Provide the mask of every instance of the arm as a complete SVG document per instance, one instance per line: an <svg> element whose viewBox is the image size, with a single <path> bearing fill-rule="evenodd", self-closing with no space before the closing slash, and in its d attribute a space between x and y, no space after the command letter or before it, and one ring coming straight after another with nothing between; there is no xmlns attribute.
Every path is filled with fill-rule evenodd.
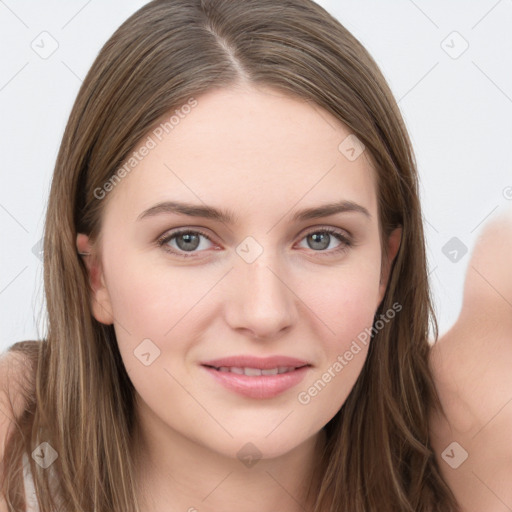
<svg viewBox="0 0 512 512"><path fill-rule="evenodd" d="M501 323L504 327L508 327L511 334L512 320L512 206L485 224L477 240L467 269L464 290L463 304L459 321L464 322L472 322L475 318L479 318L483 321L493 319Z"/></svg>
<svg viewBox="0 0 512 512"><path fill-rule="evenodd" d="M436 385L446 417L436 413L431 415L432 444L442 473L461 505L463 512L512 510L512 377L512 207L486 223L482 229L471 255L466 274L462 309L456 324L432 347L431 364ZM454 442L458 442L454 450L445 450ZM467 454L467 459L457 465Z"/></svg>

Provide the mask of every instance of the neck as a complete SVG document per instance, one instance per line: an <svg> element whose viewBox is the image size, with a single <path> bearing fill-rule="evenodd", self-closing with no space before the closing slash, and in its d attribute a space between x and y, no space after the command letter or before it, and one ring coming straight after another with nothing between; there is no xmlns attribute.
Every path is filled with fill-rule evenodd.
<svg viewBox="0 0 512 512"><path fill-rule="evenodd" d="M254 463L245 465L238 458L228 457L186 437L162 422L139 398L136 402L137 418L134 436L134 455L136 479L141 512L151 511L156 512L204 512L221 510L225 512L248 512L256 509L262 512L279 510L283 512L308 512L313 510L313 505L321 477L320 458L325 442L325 432L322 430L289 452L271 459L261 459ZM307 495L309 485L313 491Z"/></svg>

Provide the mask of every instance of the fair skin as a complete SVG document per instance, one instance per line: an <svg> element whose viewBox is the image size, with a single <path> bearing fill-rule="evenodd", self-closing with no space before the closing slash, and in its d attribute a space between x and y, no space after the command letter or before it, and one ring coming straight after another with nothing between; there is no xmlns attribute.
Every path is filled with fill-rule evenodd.
<svg viewBox="0 0 512 512"><path fill-rule="evenodd" d="M318 394L301 404L297 394L311 387L347 351L358 334L371 327L375 313L385 293L390 265L400 245L401 228L396 229L383 248L380 244L375 173L366 151L351 161L337 147L351 132L334 117L309 103L272 90L243 86L208 93L198 98L198 105L106 197L99 255L85 234L77 236L77 246L90 272L93 314L99 322L114 325L121 356L135 388L139 435L136 450L139 483L144 489L144 511L298 511L309 505L303 497L304 484L316 476L312 469L323 441L322 429L343 405L361 370L369 347L360 343L361 348ZM221 386L201 362L234 355L287 355L309 363L302 381L274 397L252 398ZM180 201L230 210L238 219L231 224L214 219L166 212L137 219L144 211L163 201ZM296 212L343 200L352 201L369 212L347 211L298 221L292 218ZM169 239L160 248L155 240L178 227L201 231L195 245L182 236ZM133 353L145 338L161 352L147 367ZM257 463L249 467L236 455L249 442L257 448ZM250 264L236 248L263 252ZM351 237L352 246L321 230L327 228ZM383 249L389 254L389 264L381 266ZM167 252L165 248L190 255L186 258ZM247 236L256 240L245 245Z"/></svg>
<svg viewBox="0 0 512 512"><path fill-rule="evenodd" d="M322 111L323 120L304 104L286 101L270 103L272 96L251 95L201 98L200 107L147 157L110 197L101 268L85 255L94 289L94 314L101 322L114 324L125 364L137 388L141 431L139 478L151 499L144 510L186 510L245 510L255 510L299 510L300 482L313 462L315 434L344 400L358 373L364 356L353 360L335 380L345 389L336 396L330 384L306 406L298 406L296 393L284 393L281 398L262 401L240 397L218 387L199 373L196 362L205 357L238 353L274 353L300 355L315 364L301 390L305 390L344 347L352 332L371 323L370 316L385 290L374 271L379 265L375 220L375 204L368 163L361 158L349 163L335 148L347 133ZM452 328L434 344L431 359L433 374L447 418L431 415L432 444L440 469L462 506L462 512L503 512L512 510L512 445L509 432L512 421L511 335L512 329L512 207L486 222L470 256L460 316ZM356 259L350 252L339 258L321 260L299 232L318 223L311 221L299 226L288 221L293 211L341 196L365 205L374 217L369 224L353 213L317 220L323 225L358 231L360 238ZM195 225L212 231L223 250L206 262L186 263L171 255L161 256L147 242L143 231L163 232L173 227ZM215 221L172 216L135 229L134 215L171 194L187 200L228 206L242 218L231 230ZM161 356L145 368L131 351L146 336L160 344ZM236 254L235 247L250 233L266 250L251 266ZM14 353L0 357L2 387L23 372L23 364ZM235 453L250 439L264 456L255 466L245 468ZM469 456L456 470L446 463L461 455L455 449L450 460L440 455L455 440ZM0 452L14 425L7 415L0 414ZM86 236L78 235L77 246L81 253L92 250ZM24 407L10 387L16 417ZM202 138L199 120L216 128ZM391 238L387 251L395 255L398 238ZM278 158L287 165L260 165ZM7 400L0 394L2 412L8 411ZM200 249L210 253L210 244L204 239ZM174 171L161 174L163 161ZM174 416L166 412L166 403L172 403ZM338 316L329 304L341 304ZM274 196L285 185L285 198ZM242 177L226 170L245 170ZM0 498L0 512L8 510ZM251 190L250 204L243 194ZM298 244L310 255L299 253Z"/></svg>
<svg viewBox="0 0 512 512"><path fill-rule="evenodd" d="M430 422L433 447L443 475L452 489L464 512L512 512L512 439L510 435L512 422L512 262L512 208L509 206L498 210L486 223L479 235L467 267L462 308L456 322L434 346L431 355L432 369L446 418L434 413ZM443 458L441 454L455 440L460 446ZM467 459L463 461L463 450L467 453Z"/></svg>

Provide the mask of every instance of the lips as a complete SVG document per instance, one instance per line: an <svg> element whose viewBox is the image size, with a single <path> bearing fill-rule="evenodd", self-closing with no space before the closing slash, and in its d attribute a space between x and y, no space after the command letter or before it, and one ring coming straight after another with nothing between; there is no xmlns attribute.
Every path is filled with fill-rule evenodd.
<svg viewBox="0 0 512 512"><path fill-rule="evenodd" d="M306 361L295 358L286 356L272 356L264 358L260 358L252 356L232 356L225 358L217 359L203 362L202 365L218 368L250 368L264 370L279 368L298 368L311 365Z"/></svg>
<svg viewBox="0 0 512 512"><path fill-rule="evenodd" d="M271 398L297 385L304 377L306 373L312 365L306 361L286 356L275 356L264 358L260 358L249 356L235 356L207 361L201 364L214 379L228 389L242 395L252 398Z"/></svg>
<svg viewBox="0 0 512 512"><path fill-rule="evenodd" d="M287 373L296 369L296 367L282 367L278 367L266 369L262 369L249 367L231 367L224 366L220 367L213 367L218 371L223 372L227 372L236 374L249 376L274 375L280 374Z"/></svg>

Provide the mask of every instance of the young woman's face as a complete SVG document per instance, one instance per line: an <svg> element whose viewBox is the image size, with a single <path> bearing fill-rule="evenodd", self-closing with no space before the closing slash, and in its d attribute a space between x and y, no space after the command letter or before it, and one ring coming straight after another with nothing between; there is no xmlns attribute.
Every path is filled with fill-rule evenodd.
<svg viewBox="0 0 512 512"><path fill-rule="evenodd" d="M387 274L381 282L381 261L375 176L367 155L343 124L314 104L289 97L270 89L230 88L207 93L180 110L172 125L155 129L138 146L137 164L118 183L102 188L108 190L102 226L101 263L91 275L94 291L93 309L96 318L107 325L113 322L123 362L136 390L139 410L173 434L232 458L242 449L264 457L274 457L298 447L321 429L343 405L364 365L373 318L385 291ZM78 245L83 251L87 240L79 235ZM346 201L347 208L331 208Z"/></svg>

